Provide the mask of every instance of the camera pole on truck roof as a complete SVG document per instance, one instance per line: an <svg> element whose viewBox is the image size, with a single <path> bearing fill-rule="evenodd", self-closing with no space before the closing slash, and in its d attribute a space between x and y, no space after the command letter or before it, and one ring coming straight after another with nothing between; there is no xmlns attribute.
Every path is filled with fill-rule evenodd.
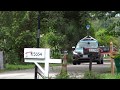
<svg viewBox="0 0 120 90"><path fill-rule="evenodd" d="M89 36L89 33L90 25L86 25L87 31L87 36Z"/></svg>

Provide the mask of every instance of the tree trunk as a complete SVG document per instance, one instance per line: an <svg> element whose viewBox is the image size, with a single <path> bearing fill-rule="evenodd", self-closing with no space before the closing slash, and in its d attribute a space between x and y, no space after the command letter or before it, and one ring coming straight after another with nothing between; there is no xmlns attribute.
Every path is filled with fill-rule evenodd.
<svg viewBox="0 0 120 90"><path fill-rule="evenodd" d="M62 68L60 74L61 75L67 75L67 55L65 53L62 60Z"/></svg>

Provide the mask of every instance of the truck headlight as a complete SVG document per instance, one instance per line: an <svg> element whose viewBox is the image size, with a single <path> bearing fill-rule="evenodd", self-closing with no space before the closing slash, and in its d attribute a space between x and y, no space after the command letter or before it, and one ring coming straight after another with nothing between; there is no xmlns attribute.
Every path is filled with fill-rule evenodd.
<svg viewBox="0 0 120 90"><path fill-rule="evenodd" d="M78 53L74 51L73 50L73 54L77 55Z"/></svg>

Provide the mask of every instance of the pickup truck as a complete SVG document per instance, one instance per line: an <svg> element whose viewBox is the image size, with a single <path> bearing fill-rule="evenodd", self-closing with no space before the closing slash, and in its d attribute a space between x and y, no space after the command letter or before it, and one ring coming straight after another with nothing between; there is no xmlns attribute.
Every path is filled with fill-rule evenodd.
<svg viewBox="0 0 120 90"><path fill-rule="evenodd" d="M90 56L92 52L92 62L96 62L98 64L103 64L103 54L101 54L102 51L100 47L99 49L98 42L95 38L94 38L90 36L87 36L85 37L80 40L79 41L77 44L77 45L72 47L73 51L72 50L73 56L72 55L73 59L72 57L73 62L72 60L73 64L74 65L86 62L90 62L91 56Z"/></svg>

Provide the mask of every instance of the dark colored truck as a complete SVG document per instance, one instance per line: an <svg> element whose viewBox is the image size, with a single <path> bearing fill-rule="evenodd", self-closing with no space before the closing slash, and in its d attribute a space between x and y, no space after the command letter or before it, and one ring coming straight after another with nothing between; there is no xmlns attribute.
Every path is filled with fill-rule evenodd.
<svg viewBox="0 0 120 90"><path fill-rule="evenodd" d="M98 41L97 40L90 36L87 36L85 37L78 42L76 46L77 47L72 47L73 49L73 59L72 63L73 61L73 65L79 64L85 62L90 62L90 57L92 51L92 62L96 62L98 64L103 64L103 54L101 54L102 50L100 49L98 45Z"/></svg>

